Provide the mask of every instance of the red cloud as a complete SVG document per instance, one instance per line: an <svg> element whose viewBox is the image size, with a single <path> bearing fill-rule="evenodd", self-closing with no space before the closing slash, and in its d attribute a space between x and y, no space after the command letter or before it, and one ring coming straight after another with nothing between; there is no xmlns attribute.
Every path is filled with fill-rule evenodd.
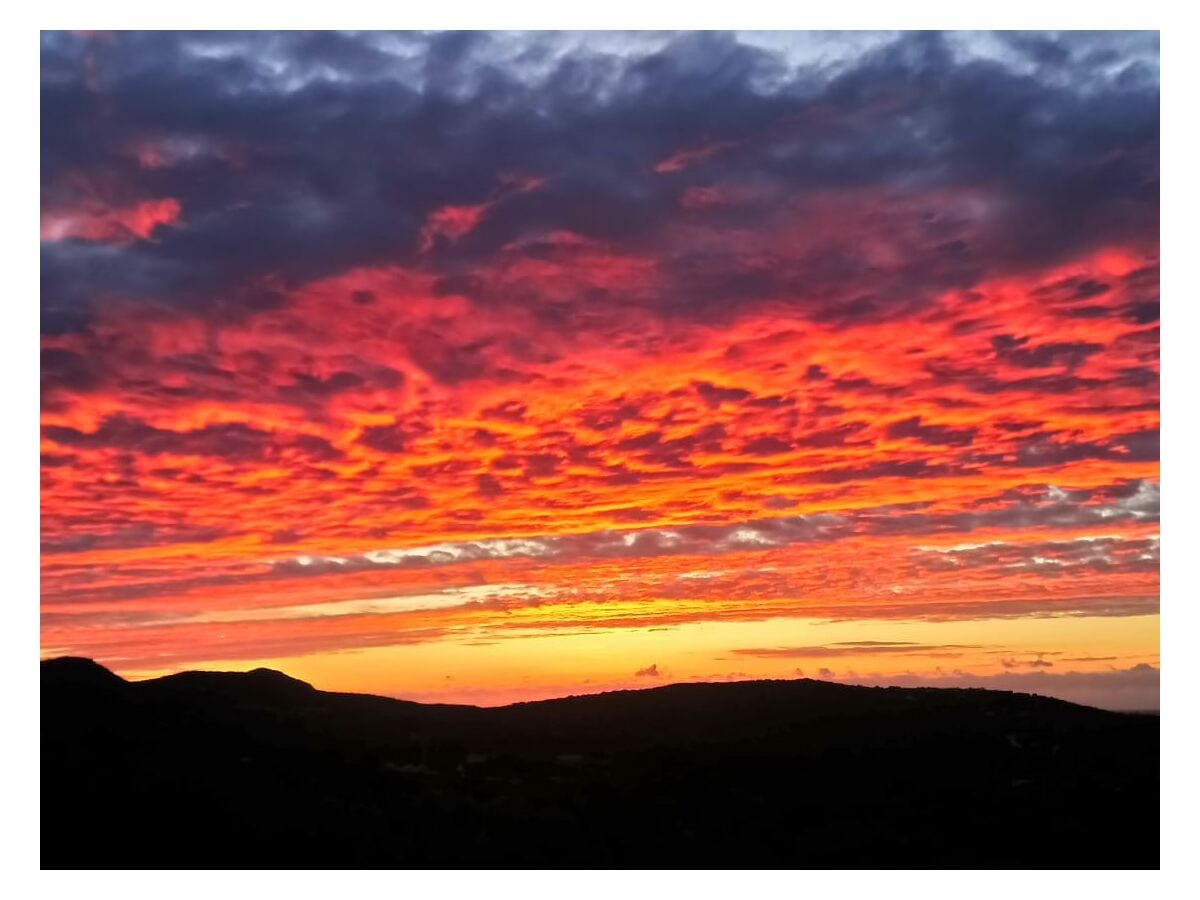
<svg viewBox="0 0 1200 900"><path fill-rule="evenodd" d="M182 208L176 199L168 197L144 202L124 207L110 207L94 202L74 207L61 207L43 211L41 225L41 240L51 242L72 239L110 243L130 243L136 240L149 240L157 227L177 223Z"/></svg>
<svg viewBox="0 0 1200 900"><path fill-rule="evenodd" d="M698 146L685 148L658 162L654 167L654 171L659 174L668 174L678 172L704 161L727 149L737 146L739 142L726 140L712 142Z"/></svg>
<svg viewBox="0 0 1200 900"><path fill-rule="evenodd" d="M448 206L436 210L429 215L421 231L420 242L421 252L428 252L440 238L453 242L475 229L493 204L485 203L476 205Z"/></svg>

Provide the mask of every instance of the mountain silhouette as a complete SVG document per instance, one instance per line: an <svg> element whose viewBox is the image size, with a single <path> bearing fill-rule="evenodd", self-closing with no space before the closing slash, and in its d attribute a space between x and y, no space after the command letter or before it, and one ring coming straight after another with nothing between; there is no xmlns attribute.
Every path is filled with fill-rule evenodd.
<svg viewBox="0 0 1200 900"><path fill-rule="evenodd" d="M868 688L808 680L684 684L484 708L328 692L267 668L244 673L188 672L130 683L89 659L62 658L42 661L42 864L44 868L459 868L463 867L844 868L1154 868L1158 866L1159 717L1101 711L1039 696L973 689Z"/></svg>

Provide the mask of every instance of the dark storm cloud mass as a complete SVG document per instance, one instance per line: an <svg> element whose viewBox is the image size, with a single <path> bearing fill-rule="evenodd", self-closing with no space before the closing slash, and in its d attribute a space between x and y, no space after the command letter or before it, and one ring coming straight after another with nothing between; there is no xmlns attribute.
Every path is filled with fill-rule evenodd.
<svg viewBox="0 0 1200 900"><path fill-rule="evenodd" d="M42 39L42 214L56 235L42 244L43 328L50 333L78 330L107 298L132 298L243 315L282 301L277 289L358 266L418 260L471 294L470 272L505 246L564 231L617 246L663 242L659 231L683 204L733 235L728 244L662 245L661 274L669 287L643 299L665 314L714 317L726 307L787 297L810 306L815 319L848 323L879 318L946 287L967 288L996 269L1043 265L1104 242L1156 240L1158 121L1156 34L963 36L922 33L867 38L825 35L816 53L799 36L764 42L729 34L632 35L494 34L121 33L99 37L47 32ZM789 255L739 252L737 229L822 207L829 190L844 195L822 238L810 238ZM1088 345L1004 348L1017 365L1059 364L1087 357ZM903 251L904 263L881 266L864 247L866 233ZM432 245L420 238L434 213L450 208L468 211L445 217ZM481 300L499 304L521 296L493 286ZM1104 292L1101 285L1080 284L1073 295L1083 302ZM1129 312L1138 321L1151 321L1151 296ZM178 202L177 218L150 204L165 198Z"/></svg>

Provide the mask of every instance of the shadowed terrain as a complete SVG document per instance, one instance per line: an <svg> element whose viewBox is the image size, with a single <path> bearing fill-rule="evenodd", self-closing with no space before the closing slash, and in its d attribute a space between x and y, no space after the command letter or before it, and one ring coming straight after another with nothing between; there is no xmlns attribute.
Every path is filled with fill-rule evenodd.
<svg viewBox="0 0 1200 900"><path fill-rule="evenodd" d="M487 708L422 704L372 696L322 692L273 670L238 673L190 672L130 683L89 659L61 658L42 662L42 864L44 868L283 867L766 867L905 868L952 867L1157 868L1159 808L1159 717L1111 713L1036 696L984 690L866 688L808 680L688 684Z"/></svg>

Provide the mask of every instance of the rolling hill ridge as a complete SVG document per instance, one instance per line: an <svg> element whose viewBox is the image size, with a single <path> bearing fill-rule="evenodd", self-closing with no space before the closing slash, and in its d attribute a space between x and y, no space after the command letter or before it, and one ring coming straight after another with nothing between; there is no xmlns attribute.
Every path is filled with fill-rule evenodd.
<svg viewBox="0 0 1200 900"><path fill-rule="evenodd" d="M783 867L787 868L1074 867L1154 868L1158 865L1158 718L1112 713L1036 696L984 690L866 688L809 680L684 684L487 708L417 703L375 696L325 692L271 669L242 673L188 672L131 683L90 660L62 658L42 662L42 864L44 868L241 867Z"/></svg>

